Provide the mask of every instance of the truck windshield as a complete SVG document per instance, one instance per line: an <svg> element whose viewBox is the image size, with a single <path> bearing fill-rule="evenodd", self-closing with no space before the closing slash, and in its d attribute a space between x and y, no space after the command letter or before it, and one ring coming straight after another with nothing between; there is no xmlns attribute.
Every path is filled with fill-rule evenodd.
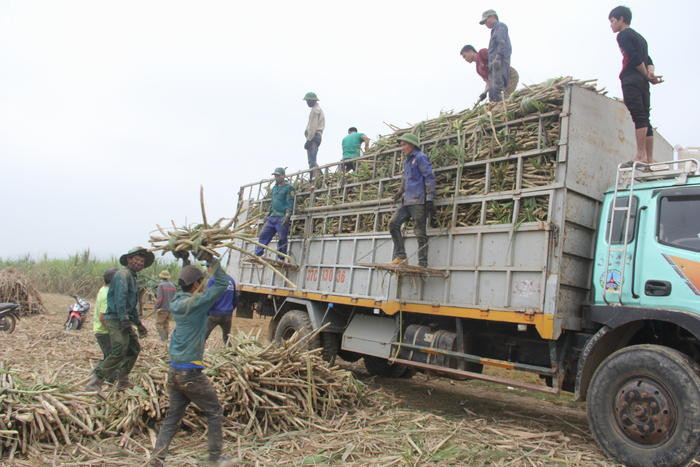
<svg viewBox="0 0 700 467"><path fill-rule="evenodd" d="M700 212L700 196L666 196L661 198L660 203L660 208L658 232L659 242L668 245L684 249L695 251L700 251L700 217L697 212Z"/></svg>

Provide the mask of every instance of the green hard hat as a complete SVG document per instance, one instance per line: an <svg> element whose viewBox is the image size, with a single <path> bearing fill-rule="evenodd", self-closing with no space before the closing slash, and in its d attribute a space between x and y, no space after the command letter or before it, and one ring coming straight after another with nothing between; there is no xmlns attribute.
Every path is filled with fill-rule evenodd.
<svg viewBox="0 0 700 467"><path fill-rule="evenodd" d="M319 100L315 92L307 92L304 97L303 100L312 101L317 101Z"/></svg>
<svg viewBox="0 0 700 467"><path fill-rule="evenodd" d="M285 175L285 168L281 167L278 167L273 171L272 175L276 175L278 174Z"/></svg>
<svg viewBox="0 0 700 467"><path fill-rule="evenodd" d="M144 269L152 265L155 258L154 254L143 247L138 246L131 249L125 254L121 256L119 261L122 266L127 266L127 259L132 256L137 255L144 257Z"/></svg>
<svg viewBox="0 0 700 467"><path fill-rule="evenodd" d="M406 133L398 138L398 142L404 141L412 145L417 149L420 148L420 141L418 137L412 133Z"/></svg>

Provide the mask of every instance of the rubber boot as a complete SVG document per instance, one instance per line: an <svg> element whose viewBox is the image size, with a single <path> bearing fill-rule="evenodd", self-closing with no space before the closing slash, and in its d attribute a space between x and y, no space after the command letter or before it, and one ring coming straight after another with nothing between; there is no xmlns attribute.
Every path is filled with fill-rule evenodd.
<svg viewBox="0 0 700 467"><path fill-rule="evenodd" d="M119 390L128 389L134 387L134 386L129 380L128 374L121 374L117 382L117 389Z"/></svg>
<svg viewBox="0 0 700 467"><path fill-rule="evenodd" d="M100 391L101 387L103 383L103 379L93 373L90 379L85 388L85 390L90 392L95 391Z"/></svg>
<svg viewBox="0 0 700 467"><path fill-rule="evenodd" d="M208 465L211 466L221 466L227 462L232 460L232 458L227 457L223 456L219 456L219 457L215 459L211 459L211 457L208 461Z"/></svg>

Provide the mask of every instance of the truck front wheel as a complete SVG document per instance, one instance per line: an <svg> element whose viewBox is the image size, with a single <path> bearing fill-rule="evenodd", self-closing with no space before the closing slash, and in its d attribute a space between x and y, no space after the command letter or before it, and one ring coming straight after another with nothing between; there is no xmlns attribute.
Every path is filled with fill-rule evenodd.
<svg viewBox="0 0 700 467"><path fill-rule="evenodd" d="M592 378L587 396L587 414L592 433L599 445L607 454L623 464L635 466L684 465L691 461L700 451L700 367L687 356L675 350L663 346L646 344L623 348L607 357L596 370Z"/></svg>

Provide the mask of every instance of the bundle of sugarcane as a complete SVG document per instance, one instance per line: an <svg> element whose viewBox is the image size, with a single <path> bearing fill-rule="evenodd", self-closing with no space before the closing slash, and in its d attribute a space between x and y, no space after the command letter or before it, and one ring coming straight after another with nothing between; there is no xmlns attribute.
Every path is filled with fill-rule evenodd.
<svg viewBox="0 0 700 467"><path fill-rule="evenodd" d="M0 271L0 302L11 302L20 304L19 311L20 315L26 315L38 313L44 313L46 310L38 292L26 276L15 268L11 267Z"/></svg>
<svg viewBox="0 0 700 467"><path fill-rule="evenodd" d="M320 353L321 349L309 350L309 343L318 337L318 330L306 336L295 336L281 346L260 343L255 335L232 336L234 346L229 350L207 356L205 362L223 408L225 434L234 438L250 433L262 435L290 429L322 426L364 404L365 387L348 372L325 362ZM125 391L112 390L96 402L94 394L77 392L71 383L54 382L47 384L39 382L39 375L33 375L34 381L18 379L13 371L0 362L0 457L13 457L16 452L25 453L36 444L68 445L86 440L118 435L129 439L145 433L155 437L154 423L164 418L168 405L166 386L167 363L162 359L143 354L139 368L148 368L145 372L132 373L133 388ZM206 427L206 419L195 409L188 412L182 423L191 428Z"/></svg>
<svg viewBox="0 0 700 467"><path fill-rule="evenodd" d="M246 230L259 222L261 217L257 215L249 215L245 222L235 223L242 212L237 213L232 219L221 218L212 224L208 224L204 201L203 188L200 186L200 202L203 221L202 224L179 226L172 222L173 230L167 231L157 223L157 229L152 232L150 242L152 246L151 251L171 252L177 257L191 253L196 256L201 253L205 253L219 259L221 255L216 249L230 249L238 251L270 269L291 287L296 289L296 284L290 281L285 275L263 258L243 247L239 243L251 243L284 258L289 261L294 261L291 257L257 241Z"/></svg>

